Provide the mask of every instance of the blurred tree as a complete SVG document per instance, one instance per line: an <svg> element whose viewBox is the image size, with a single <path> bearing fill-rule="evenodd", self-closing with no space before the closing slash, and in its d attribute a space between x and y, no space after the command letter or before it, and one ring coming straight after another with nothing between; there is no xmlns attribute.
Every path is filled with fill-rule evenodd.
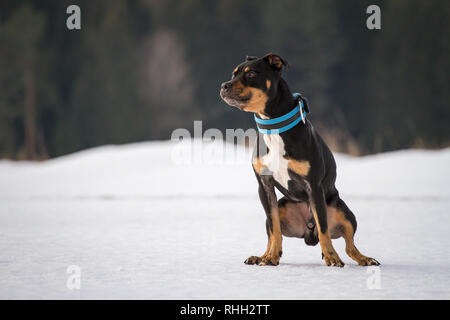
<svg viewBox="0 0 450 320"><path fill-rule="evenodd" d="M169 137L172 130L178 127L184 127L190 124L185 120L190 118L197 113L192 104L196 82L191 79L192 70L190 65L187 61L185 53L185 49L174 32L162 29L157 29L146 41L142 51L142 59L144 67L144 76L142 82L142 94L148 107L146 112L149 120L149 124L148 131L150 136L163 139Z"/></svg>
<svg viewBox="0 0 450 320"><path fill-rule="evenodd" d="M360 121L366 124L366 129L362 134L363 139L361 144L369 151L378 152L408 147L437 147L450 143L450 128L447 122L450 118L450 26L448 22L450 15L450 3L446 1L399 0L394 2L387 2L382 19L382 31L373 44L373 54L370 60L367 85L367 112L361 114Z"/></svg>
<svg viewBox="0 0 450 320"><path fill-rule="evenodd" d="M347 127L342 106L336 102L333 95L333 76L337 66L344 58L344 51L347 46L347 39L342 33L339 23L338 8L341 4L331 0L313 1L296 1L282 0L277 2L267 1L263 6L263 32L265 36L261 38L263 51L267 52L276 50L292 64L285 74L292 91L299 91L309 98L311 107L311 118L322 135L333 148L348 152L356 153L357 148Z"/></svg>
<svg viewBox="0 0 450 320"><path fill-rule="evenodd" d="M341 35L345 40L344 46L340 61L334 67L331 74L331 82L329 94L333 98L331 107L338 106L342 111L340 114L341 123L336 131L348 130L347 137L351 135L351 143L346 150L354 154L368 153L363 136L367 129L367 123L361 119L365 118L368 111L369 106L367 102L367 88L369 64L373 56L373 42L386 30L378 31L371 31L366 28L366 21L368 16L365 11L369 5L375 4L381 7L382 15L382 22L386 9L384 5L384 1L378 0L348 0L340 2L336 9L339 30ZM339 132L335 132L340 142L345 145L348 139Z"/></svg>
<svg viewBox="0 0 450 320"><path fill-rule="evenodd" d="M136 49L133 49L135 41L130 19L127 2L115 0L108 2L107 10L104 2L87 2L82 4L82 27L80 40L74 49L76 53L72 62L78 66L77 72L72 79L71 90L67 100L64 116L59 119L56 130L57 142L57 153L65 153L102 144L129 142L144 136L137 137L140 127L139 104L135 89L138 85L137 74L139 67ZM70 33L79 31L65 31Z"/></svg>
<svg viewBox="0 0 450 320"><path fill-rule="evenodd" d="M37 120L39 111L37 107L37 88L39 80L36 66L40 58L39 44L42 39L45 26L45 16L36 10L29 4L23 4L5 21L0 30L0 43L5 44L0 47L0 92L0 119L1 123L0 150L11 155L24 152L24 157L28 159L38 159L47 157L42 130ZM23 133L19 132L18 128L23 128Z"/></svg>
<svg viewBox="0 0 450 320"><path fill-rule="evenodd" d="M261 56L269 52L279 53L291 63L291 68L284 73L293 91L299 91L310 99L313 123L334 149L356 154L410 147L441 147L450 145L450 128L445 121L449 118L449 30L450 2L438 0L427 2L415 0L390 2L383 0L311 1L260 1L158 0L122 1L118 0L78 1L82 14L82 30L73 31L66 29L66 7L73 3L69 0L3 0L0 6L0 157L24 158L33 159L59 155L102 144L169 138L172 130L178 127L192 128L193 120L203 120L203 128L214 127L221 129L254 127L252 116L225 105L219 97L220 83L229 79L231 70L248 55ZM366 28L366 7L377 3L381 8L382 30L371 31Z"/></svg>
<svg viewBox="0 0 450 320"><path fill-rule="evenodd" d="M185 49L186 60L192 73L189 78L190 82L194 84L195 100L188 105L192 112L185 117L184 122L185 126L191 127L194 119L202 119L205 127L213 127L224 129L230 126L249 127L253 125L250 115L244 116L238 111L224 105L219 96L219 90L221 82L228 80L234 67L239 63L243 61L246 55L257 55L263 53L260 46L261 32L261 11L263 7L259 1L253 0L243 2L238 0L222 1L195 0L187 1L167 0L169 1L149 1L150 9L158 26L173 31L178 35L179 42Z"/></svg>
<svg viewBox="0 0 450 320"><path fill-rule="evenodd" d="M50 12L52 25L48 32L48 44L57 56L53 63L58 74L53 85L60 93L60 103L55 113L47 115L48 131L52 155L59 155L98 145L112 143L123 143L151 138L147 129L148 125L143 103L138 91L141 81L142 65L139 53L139 41L148 31L145 13L139 3L116 1L78 1L82 14L82 28L78 31L69 30L65 27L66 7L72 3L70 1L39 3L46 12ZM139 21L134 20L136 16L141 17Z"/></svg>

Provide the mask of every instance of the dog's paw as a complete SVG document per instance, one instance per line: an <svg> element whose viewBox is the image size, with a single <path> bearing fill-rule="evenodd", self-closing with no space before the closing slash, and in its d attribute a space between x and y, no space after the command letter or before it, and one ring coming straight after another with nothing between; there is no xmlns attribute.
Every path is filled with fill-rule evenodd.
<svg viewBox="0 0 450 320"><path fill-rule="evenodd" d="M262 259L261 257L255 256L251 256L245 260L244 263L250 265L259 265Z"/></svg>
<svg viewBox="0 0 450 320"><path fill-rule="evenodd" d="M280 256L275 256L271 257L269 256L265 256L267 257L262 257L262 258L259 264L257 265L262 266L267 266L265 265L272 266L276 266L279 264Z"/></svg>
<svg viewBox="0 0 450 320"><path fill-rule="evenodd" d="M369 257L364 257L358 261L358 264L361 266L379 266L380 264L376 259Z"/></svg>
<svg viewBox="0 0 450 320"><path fill-rule="evenodd" d="M323 254L322 252L322 256L325 261L326 265L329 266L344 267L345 264L343 262L337 254L336 252L331 252L327 254Z"/></svg>
<svg viewBox="0 0 450 320"><path fill-rule="evenodd" d="M279 264L280 256L273 256L273 257L263 255L265 256L260 257L256 256L252 256L248 258L244 261L244 263L249 265L270 266L276 266Z"/></svg>

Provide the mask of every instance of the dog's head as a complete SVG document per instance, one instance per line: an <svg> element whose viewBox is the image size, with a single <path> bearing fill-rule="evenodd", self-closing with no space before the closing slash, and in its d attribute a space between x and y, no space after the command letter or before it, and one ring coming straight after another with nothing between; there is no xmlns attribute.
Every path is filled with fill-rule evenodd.
<svg viewBox="0 0 450 320"><path fill-rule="evenodd" d="M265 107L270 98L276 96L278 84L281 78L281 74L283 67L288 66L287 62L278 55L270 53L261 58L247 56L245 61L236 67L233 71L231 80L221 84L220 96L227 104L248 112L252 112L260 114L264 114Z"/></svg>

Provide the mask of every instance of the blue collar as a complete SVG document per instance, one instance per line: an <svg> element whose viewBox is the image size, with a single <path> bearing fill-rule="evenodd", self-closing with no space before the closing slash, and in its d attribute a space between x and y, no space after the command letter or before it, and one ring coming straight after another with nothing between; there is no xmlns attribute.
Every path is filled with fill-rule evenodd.
<svg viewBox="0 0 450 320"><path fill-rule="evenodd" d="M294 93L293 98L299 103L296 107L288 113L282 116L276 118L270 119L260 119L255 113L254 117L257 125L258 131L264 134L278 134L286 131L292 128L302 121L305 125L306 119L306 114L308 110L308 107L305 108L304 103L304 98L298 93Z"/></svg>

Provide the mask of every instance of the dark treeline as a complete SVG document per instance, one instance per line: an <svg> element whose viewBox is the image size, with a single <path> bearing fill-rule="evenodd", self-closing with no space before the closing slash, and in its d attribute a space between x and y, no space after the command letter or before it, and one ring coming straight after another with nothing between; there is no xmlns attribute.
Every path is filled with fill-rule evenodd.
<svg viewBox="0 0 450 320"><path fill-rule="evenodd" d="M32 1L3 0L0 4L0 156L18 159L39 159L56 156L103 144L132 142L153 139L168 139L175 128L184 127L192 130L193 120L203 120L203 128L253 128L252 116L232 109L221 102L218 94L220 83L228 79L234 67L248 55L260 56L268 52L278 53L291 63L285 75L293 91L299 91L309 98L314 124L335 150L360 154L414 147L436 148L450 145L450 23L450 1L414 0L378 1L347 0L267 1L152 0L130 1L119 0L63 1L48 0ZM371 31L366 28L366 7L377 3L381 8L382 29ZM66 28L66 7L75 3L81 7L81 30L71 31Z"/></svg>

